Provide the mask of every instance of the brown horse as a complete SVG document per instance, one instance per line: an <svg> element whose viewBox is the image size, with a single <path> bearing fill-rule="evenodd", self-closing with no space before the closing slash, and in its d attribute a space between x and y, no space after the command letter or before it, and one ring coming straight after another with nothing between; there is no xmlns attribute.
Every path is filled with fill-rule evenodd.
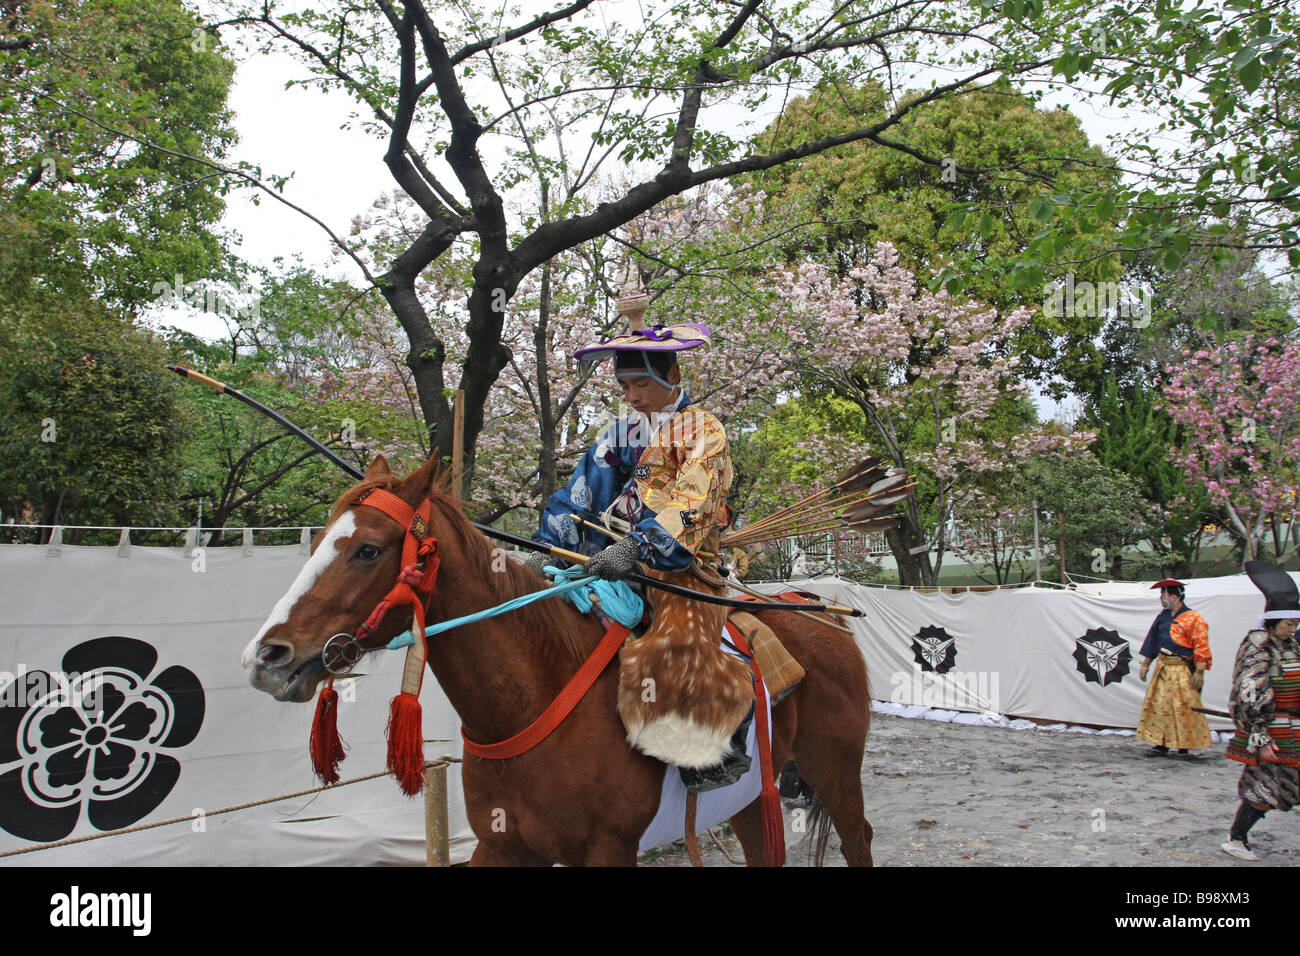
<svg viewBox="0 0 1300 956"><path fill-rule="evenodd" d="M362 482L338 499L327 525L313 542L312 558L244 653L251 685L283 701L309 701L324 676L321 649L334 633L353 634L391 587L398 573L404 530L377 509L353 506L360 493L375 486L391 491L413 506L431 498L431 533L438 539L441 564L427 616L428 625L474 612L542 588L540 579L493 547L471 524L442 486L433 460L403 481L392 476L383 458L377 458ZM478 844L471 861L475 865L635 865L639 839L656 814L666 765L630 748L616 710L618 666L612 662L561 726L531 751L504 761L465 756L463 771L465 806ZM872 828L864 816L860 774L868 725L869 693L865 661L850 636L821 623L785 612L764 612L764 618L808 674L802 683L773 709L773 761L777 770L793 759L836 828L849 865L871 865ZM600 624L561 600L544 600L512 613L451 630L430 640L428 664L474 742L493 743L514 736L547 707L603 636ZM763 831L758 799L731 819L750 866L763 862ZM390 613L365 647L376 650L410 625L410 612ZM823 814L818 821L818 864L829 831Z"/></svg>

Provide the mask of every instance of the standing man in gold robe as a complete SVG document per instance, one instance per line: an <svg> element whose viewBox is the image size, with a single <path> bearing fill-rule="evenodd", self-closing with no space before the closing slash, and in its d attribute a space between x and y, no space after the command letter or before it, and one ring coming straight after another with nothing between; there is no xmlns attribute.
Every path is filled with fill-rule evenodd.
<svg viewBox="0 0 1300 956"><path fill-rule="evenodd" d="M1151 664L1155 662L1137 729L1137 738L1154 745L1144 756L1166 757L1172 748L1185 755L1189 749L1209 748L1213 744L1206 716L1191 709L1200 706L1205 673L1212 665L1207 624L1203 617L1184 603L1186 584L1174 579L1164 579L1151 587L1160 590L1162 610L1151 627L1141 650L1140 678L1147 680Z"/></svg>

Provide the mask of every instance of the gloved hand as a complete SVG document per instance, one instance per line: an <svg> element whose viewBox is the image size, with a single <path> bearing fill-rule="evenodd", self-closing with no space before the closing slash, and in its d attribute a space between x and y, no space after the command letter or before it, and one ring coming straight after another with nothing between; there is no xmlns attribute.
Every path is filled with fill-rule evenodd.
<svg viewBox="0 0 1300 956"><path fill-rule="evenodd" d="M1205 669L1202 667L1197 667L1192 678L1192 686L1199 693L1203 688L1205 676Z"/></svg>
<svg viewBox="0 0 1300 956"><path fill-rule="evenodd" d="M1141 680L1145 682L1148 677L1148 673L1151 663L1150 659L1144 659L1141 665L1139 675Z"/></svg>
<svg viewBox="0 0 1300 956"><path fill-rule="evenodd" d="M620 580L635 572L637 568L639 553L639 544L636 538L630 535L603 549L591 558L584 567L587 574L594 574L606 580Z"/></svg>
<svg viewBox="0 0 1300 956"><path fill-rule="evenodd" d="M544 565L548 563L551 559L549 554L545 552L533 552L524 563L524 566L534 574L545 579L547 578L543 570Z"/></svg>

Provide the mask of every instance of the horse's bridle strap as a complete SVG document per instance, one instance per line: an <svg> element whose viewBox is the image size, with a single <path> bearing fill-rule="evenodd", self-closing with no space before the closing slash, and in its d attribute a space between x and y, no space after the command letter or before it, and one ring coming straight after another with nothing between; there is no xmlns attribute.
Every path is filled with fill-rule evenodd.
<svg viewBox="0 0 1300 956"><path fill-rule="evenodd" d="M377 630L382 619L392 607L411 605L413 613L413 629L422 634L424 627L424 601L433 591L439 565L437 540L430 533L431 500L427 497L415 508L398 496L381 488L372 488L353 502L354 506L373 507L391 518L406 530L397 581L357 630L356 639L361 639Z"/></svg>

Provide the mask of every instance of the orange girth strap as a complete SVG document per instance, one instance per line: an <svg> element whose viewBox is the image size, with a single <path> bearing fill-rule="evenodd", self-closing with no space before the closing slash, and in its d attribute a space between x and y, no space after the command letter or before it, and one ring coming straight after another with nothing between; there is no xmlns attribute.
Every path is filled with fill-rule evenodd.
<svg viewBox="0 0 1300 956"><path fill-rule="evenodd" d="M461 727L465 754L484 759L505 759L525 753L541 742L562 723L588 691L613 658L630 632L630 628L614 622L595 649L556 698L536 720L521 732L506 740L494 744L482 745L470 740Z"/></svg>

